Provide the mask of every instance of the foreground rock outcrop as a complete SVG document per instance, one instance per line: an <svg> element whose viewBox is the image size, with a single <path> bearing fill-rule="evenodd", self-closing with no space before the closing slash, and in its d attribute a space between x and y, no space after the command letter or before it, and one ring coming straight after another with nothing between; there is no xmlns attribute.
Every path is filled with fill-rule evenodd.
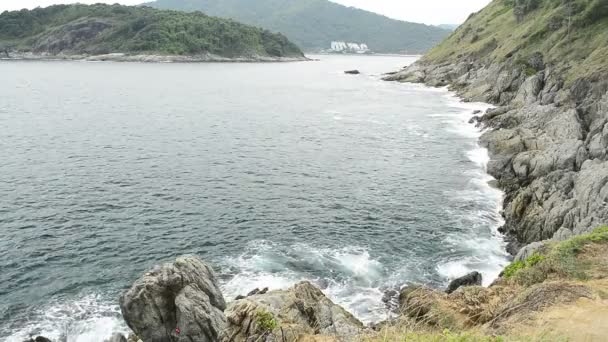
<svg viewBox="0 0 608 342"><path fill-rule="evenodd" d="M136 281L120 298L120 306L124 319L137 336L145 342L175 342L190 341L211 342L220 340L222 334L226 327L226 319L223 312L226 308L226 304L221 292L215 275L211 267L194 256L179 257L173 264L166 264L155 268Z"/></svg>
<svg viewBox="0 0 608 342"><path fill-rule="evenodd" d="M178 257L174 263L156 267L135 282L120 298L120 306L125 320L136 336L144 342L221 341L295 341L308 336L333 336L342 340L353 340L364 328L363 324L352 315L329 299L315 286L308 282L299 283L287 290L267 291L253 291L248 297L236 300L227 306L220 290L217 279L211 267L195 256Z"/></svg>
<svg viewBox="0 0 608 342"><path fill-rule="evenodd" d="M254 295L232 302L226 311L226 315L229 323L226 336L228 341L237 341L262 340L266 336L278 341L296 341L300 336L315 335L337 336L342 340L355 339L364 327L362 323L341 307L335 304L329 299L315 286L309 282L302 282L287 290L272 291L259 295Z"/></svg>

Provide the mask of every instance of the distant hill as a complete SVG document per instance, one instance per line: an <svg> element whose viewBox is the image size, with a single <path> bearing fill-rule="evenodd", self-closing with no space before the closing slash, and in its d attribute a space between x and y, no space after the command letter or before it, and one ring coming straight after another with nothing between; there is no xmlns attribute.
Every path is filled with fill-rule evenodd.
<svg viewBox="0 0 608 342"><path fill-rule="evenodd" d="M59 5L27 10L0 13L0 45L5 50L50 54L99 54L116 53L178 55L194 55L211 54L228 58L258 56L278 57L293 56L302 56L302 52L284 36L258 28L241 24L232 20L210 17L201 13L186 13L178 11L164 11L147 7L137 7L98 4L94 5Z"/></svg>
<svg viewBox="0 0 608 342"><path fill-rule="evenodd" d="M367 44L372 51L384 53L395 53L399 52L420 53L427 51L449 35L450 31L431 26L394 20L371 12L344 6L325 0L160 0L144 4L157 8L190 11L200 10L210 15L234 19L246 23L282 33L306 51L312 51L329 48L332 41L346 41Z"/></svg>
<svg viewBox="0 0 608 342"><path fill-rule="evenodd" d="M453 31L459 27L461 25L459 24L439 24L441 25L437 25L437 27L448 30Z"/></svg>

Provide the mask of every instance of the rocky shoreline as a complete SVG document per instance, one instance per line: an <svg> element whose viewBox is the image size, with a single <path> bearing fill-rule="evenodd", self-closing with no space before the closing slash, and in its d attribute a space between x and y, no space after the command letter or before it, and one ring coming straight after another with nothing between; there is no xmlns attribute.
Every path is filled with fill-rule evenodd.
<svg viewBox="0 0 608 342"><path fill-rule="evenodd" d="M113 53L98 55L72 54L66 54L62 53L58 54L25 52L7 52L0 53L0 61L4 60L23 61L78 61L99 62L103 61L116 62L164 63L262 63L289 62L310 61L312 60L304 56L287 57L252 56L230 58L212 54L194 55L166 55Z"/></svg>
<svg viewBox="0 0 608 342"><path fill-rule="evenodd" d="M608 221L608 79L598 74L568 83L562 78L565 66L545 65L542 54L537 52L526 64L534 67L535 72L511 59L503 63L484 63L482 59L472 62L465 58L455 63L436 63L423 59L395 74L387 76L385 80L392 81L422 83L434 87L448 87L466 101L486 102L498 106L479 117L473 117L472 122L487 130L480 139L482 145L488 148L491 158L487 172L497 179L497 184L506 194L503 213L506 223L501 229L509 241L508 251L520 259L530 254L546 241L561 241L573 236L586 233Z"/></svg>

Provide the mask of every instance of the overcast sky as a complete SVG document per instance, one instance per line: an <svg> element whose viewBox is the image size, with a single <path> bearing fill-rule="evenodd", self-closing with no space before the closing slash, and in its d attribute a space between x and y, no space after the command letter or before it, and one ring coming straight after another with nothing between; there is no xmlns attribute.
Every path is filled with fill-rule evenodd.
<svg viewBox="0 0 608 342"><path fill-rule="evenodd" d="M456 24L461 23L467 18L469 14L480 9L491 1L489 0L331 0L345 5L357 7L386 15L395 18L415 22L421 22L429 24ZM80 2L83 3L96 3L100 2L129 4L131 5L145 2L145 0L35 0L0 0L0 11L9 10L14 10L24 8L45 7L52 4Z"/></svg>

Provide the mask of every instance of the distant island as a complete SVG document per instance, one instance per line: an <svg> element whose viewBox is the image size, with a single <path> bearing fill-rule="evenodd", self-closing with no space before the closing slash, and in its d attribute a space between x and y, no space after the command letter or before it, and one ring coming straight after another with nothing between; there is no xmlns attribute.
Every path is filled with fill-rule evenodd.
<svg viewBox="0 0 608 342"><path fill-rule="evenodd" d="M370 12L342 5L326 0L157 0L144 4L155 8L188 11L201 11L210 15L233 19L248 24L263 27L283 34L305 51L316 52L330 48L332 42L365 42L370 50L379 53L396 53L417 54L424 53L450 35L451 31L439 27L396 20Z"/></svg>
<svg viewBox="0 0 608 342"><path fill-rule="evenodd" d="M218 61L288 61L306 59L300 49L283 35L259 28L245 25L232 20L211 17L199 12L190 13L120 5L58 5L42 8L0 13L0 58L39 59L73 59L164 62L176 61L183 62Z"/></svg>

